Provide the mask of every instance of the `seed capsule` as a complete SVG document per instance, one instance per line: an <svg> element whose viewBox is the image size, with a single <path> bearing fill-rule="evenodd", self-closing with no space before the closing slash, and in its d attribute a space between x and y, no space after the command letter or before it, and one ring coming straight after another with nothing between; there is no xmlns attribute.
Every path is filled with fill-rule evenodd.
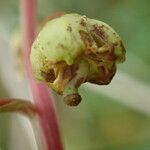
<svg viewBox="0 0 150 150"><path fill-rule="evenodd" d="M32 46L31 55L31 63L33 68L33 72L36 79L47 83L48 86L55 90L58 94L62 95L66 104L71 106L75 106L79 104L81 100L81 97L78 92L78 89L82 83L89 82L101 85L109 84L115 74L116 70L116 63L122 63L125 59L125 49L123 45L122 41L118 34L109 26L103 22L88 18L84 16L77 14L67 14L52 20L47 23L39 33L37 37Z"/></svg>

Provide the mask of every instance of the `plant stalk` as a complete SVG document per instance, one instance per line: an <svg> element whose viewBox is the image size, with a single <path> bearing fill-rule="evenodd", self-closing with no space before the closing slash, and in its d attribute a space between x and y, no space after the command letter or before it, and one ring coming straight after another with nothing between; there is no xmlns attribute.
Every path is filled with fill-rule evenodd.
<svg viewBox="0 0 150 150"><path fill-rule="evenodd" d="M30 62L30 56L31 46L33 41L35 37L36 23L37 0L21 0L21 22L23 37L23 48L25 51L24 58L25 56L25 64L27 75L32 93L33 98L39 114L39 119L40 123L43 133L44 140L46 144L46 150L63 150L63 148L59 129L57 119L55 107L51 92L50 92L45 84L41 83L37 83L34 79Z"/></svg>

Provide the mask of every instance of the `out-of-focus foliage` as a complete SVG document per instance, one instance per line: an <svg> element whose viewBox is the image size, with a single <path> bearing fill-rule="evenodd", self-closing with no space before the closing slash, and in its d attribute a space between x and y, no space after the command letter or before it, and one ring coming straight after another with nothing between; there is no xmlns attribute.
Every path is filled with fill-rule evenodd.
<svg viewBox="0 0 150 150"><path fill-rule="evenodd" d="M70 108L65 106L57 96L57 103L60 121L66 149L71 150L150 150L150 118L136 111L132 110L121 104L116 103L113 99L95 92L94 93L83 87L80 92L83 97L83 100L80 106L76 108ZM112 26L120 35L123 39L127 52L127 59L125 63L119 66L119 70L125 72L141 82L145 82L148 86L150 83L150 57L149 44L150 39L149 35L150 31L150 8L149 10L150 0L77 0L39 0L39 4L38 19L41 20L53 13L59 11L70 13L71 12L76 12L80 14L84 14L91 18L102 20ZM15 0L6 0L4 1L0 1L0 27L7 29L6 33L10 34L19 23L19 1ZM5 137L3 137L1 133L3 129L1 119L0 121L0 141L4 142ZM126 90L130 90L130 85L128 85Z"/></svg>
<svg viewBox="0 0 150 150"><path fill-rule="evenodd" d="M6 114L1 114L0 117L0 149L2 149L6 150L8 147L7 148L8 144L9 138L8 140L9 134L9 124L10 126L9 122L10 124L9 116ZM7 93L5 88L4 87L4 86L1 80L0 81L0 97L2 97L6 96L6 92Z"/></svg>
<svg viewBox="0 0 150 150"><path fill-rule="evenodd" d="M138 112L136 112L122 105L112 101L112 99L94 92L89 91L87 88L82 88L80 92L83 97L82 103L76 108L72 109L73 108L66 108L66 106L62 105L58 108L60 116L62 127L63 133L63 137L65 138L67 150L77 150L75 149L82 150L148 150L150 147L150 118Z"/></svg>

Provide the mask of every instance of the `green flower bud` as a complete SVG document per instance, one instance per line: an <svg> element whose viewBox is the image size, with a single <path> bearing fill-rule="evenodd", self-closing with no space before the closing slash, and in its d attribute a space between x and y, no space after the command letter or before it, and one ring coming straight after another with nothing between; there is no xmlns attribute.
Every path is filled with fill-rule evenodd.
<svg viewBox="0 0 150 150"><path fill-rule="evenodd" d="M89 82L101 85L109 84L113 77L116 71L116 64L125 61L125 50L121 39L117 33L109 26L103 22L92 19L87 18L86 16L82 16L77 14L68 14L52 20L48 22L45 26L40 32L32 46L31 57L31 62L33 69L34 74L36 79L46 82L48 86L55 90L58 93L63 96L65 103L69 105L74 106L78 105L81 100L81 97L78 93L78 89L82 83Z"/></svg>

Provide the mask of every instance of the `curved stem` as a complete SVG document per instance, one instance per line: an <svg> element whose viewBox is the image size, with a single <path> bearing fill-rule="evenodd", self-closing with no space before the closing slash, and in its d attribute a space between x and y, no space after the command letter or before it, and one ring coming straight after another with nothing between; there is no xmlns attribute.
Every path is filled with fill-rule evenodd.
<svg viewBox="0 0 150 150"><path fill-rule="evenodd" d="M38 150L40 150L44 149L43 146L44 141L43 141L40 139L41 135L41 130L39 126L39 124L37 120L38 120L38 115L37 110L34 105L30 102L26 100L13 98L3 98L5 99L0 99L0 113L20 113L27 116L30 122L34 132L35 139L37 144Z"/></svg>
<svg viewBox="0 0 150 150"><path fill-rule="evenodd" d="M30 56L30 54L31 46L35 36L35 30L36 24L35 26L36 14L36 9L37 1L35 0L21 0L21 18L23 37L23 41L25 52L25 63L27 74L29 80L33 98L36 106L38 109L41 127L42 127L44 139L46 144L47 150L62 150L63 148L61 140L60 135L59 129L57 121L56 112L54 104L51 93L48 90L46 85L41 83L36 83L33 76L32 71L31 65L29 60Z"/></svg>
<svg viewBox="0 0 150 150"><path fill-rule="evenodd" d="M35 106L30 102L26 100L11 98L12 99L7 98L9 99L0 99L0 113L7 112L20 112L24 114L25 114L30 117L34 116L34 114L37 114L37 110Z"/></svg>

